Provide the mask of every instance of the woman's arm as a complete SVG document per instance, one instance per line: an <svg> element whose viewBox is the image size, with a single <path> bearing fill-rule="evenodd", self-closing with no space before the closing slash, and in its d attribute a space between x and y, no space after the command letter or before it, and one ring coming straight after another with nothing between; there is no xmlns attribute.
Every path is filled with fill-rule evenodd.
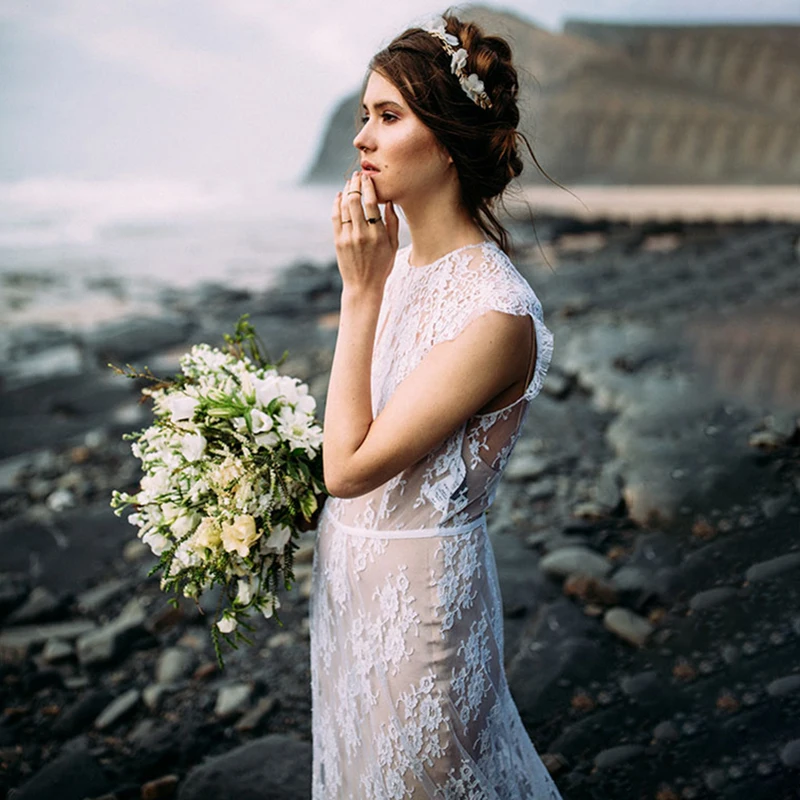
<svg viewBox="0 0 800 800"><path fill-rule="evenodd" d="M377 418L373 419L370 380L372 355L383 288L394 261L397 244L397 216L387 203L386 225L367 225L361 205L361 194L337 195L333 215L338 261L343 280L340 322L326 405L323 454L326 487L334 496L351 497L369 492L423 457L468 419L505 390L517 383L523 386L531 356L530 319L490 310L476 319L454 340L435 345L414 371L401 383ZM366 178L360 182L368 214L376 217L378 210L374 189ZM354 192L357 185L355 174L344 191Z"/></svg>

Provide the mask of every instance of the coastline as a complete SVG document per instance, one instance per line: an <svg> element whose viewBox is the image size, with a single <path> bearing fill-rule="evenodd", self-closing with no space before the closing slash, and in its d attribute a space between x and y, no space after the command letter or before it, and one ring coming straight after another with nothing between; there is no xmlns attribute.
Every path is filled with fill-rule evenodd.
<svg viewBox="0 0 800 800"><path fill-rule="evenodd" d="M545 388L534 404L488 519L504 596L507 675L524 723L566 797L710 797L789 798L797 784L800 639L800 552L796 534L800 510L800 399L771 394L765 372L754 378L762 392L754 401L710 381L714 365L699 369L692 348L717 314L755 314L799 300L796 226L780 223L634 223L540 216L535 230L516 222L516 264L541 298L557 347ZM17 799L87 797L178 796L179 800L220 798L255 790L277 797L309 797L310 707L306 618L313 534L305 536L282 628L260 623L253 647L226 653L226 671L218 673L203 614L191 602L172 609L149 571L153 556L108 506L110 489L136 484L138 466L120 435L148 423L135 383L112 375L106 362L148 364L157 374L174 372L179 355L195 342L217 343L245 311L275 357L289 349L285 371L310 382L312 394L322 399L335 337L339 287L335 265L294 265L264 291L209 285L163 292L149 316L109 317L87 330L23 329L6 351L0 395L0 540L4 544L0 644L7 710L2 725L3 792L19 787Z"/></svg>

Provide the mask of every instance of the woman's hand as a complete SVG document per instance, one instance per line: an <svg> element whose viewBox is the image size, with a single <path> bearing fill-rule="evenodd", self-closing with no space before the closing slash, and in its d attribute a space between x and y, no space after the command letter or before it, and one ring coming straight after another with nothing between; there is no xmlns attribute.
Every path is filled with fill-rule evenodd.
<svg viewBox="0 0 800 800"><path fill-rule="evenodd" d="M333 205L332 218L337 261L345 291L375 293L382 295L385 282L393 266L398 244L399 220L390 201L385 206L385 222L381 218L375 189L371 176L356 170L346 184L344 191L337 194Z"/></svg>

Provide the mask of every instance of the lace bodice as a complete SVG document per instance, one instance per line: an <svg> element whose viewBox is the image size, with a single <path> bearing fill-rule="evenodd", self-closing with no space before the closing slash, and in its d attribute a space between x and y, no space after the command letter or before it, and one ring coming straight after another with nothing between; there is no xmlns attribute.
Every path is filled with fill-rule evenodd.
<svg viewBox="0 0 800 800"><path fill-rule="evenodd" d="M340 524L357 528L379 530L409 530L456 527L475 519L491 504L500 477L518 436L530 402L540 391L552 357L553 337L543 320L542 307L536 295L502 250L492 242L458 248L427 266L409 265L410 245L397 251L394 267L385 286L373 356L371 380L374 416L378 415L396 389L436 345L456 338L472 321L492 310L515 315L531 315L536 335L537 353L532 377L521 398L498 411L473 416L426 457L367 494L348 500L336 499L328 510Z"/></svg>

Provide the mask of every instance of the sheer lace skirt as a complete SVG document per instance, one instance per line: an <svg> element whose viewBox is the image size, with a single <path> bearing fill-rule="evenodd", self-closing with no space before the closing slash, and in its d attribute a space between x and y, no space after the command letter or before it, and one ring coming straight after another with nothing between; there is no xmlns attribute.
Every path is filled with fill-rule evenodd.
<svg viewBox="0 0 800 800"><path fill-rule="evenodd" d="M327 507L321 521L314 558L311 606L311 653L313 720L313 799L396 800L407 798L462 798L494 800L557 798L561 797L530 741L509 692L503 667L502 607L495 563L483 517L456 528L421 531L380 531L346 528Z"/></svg>

